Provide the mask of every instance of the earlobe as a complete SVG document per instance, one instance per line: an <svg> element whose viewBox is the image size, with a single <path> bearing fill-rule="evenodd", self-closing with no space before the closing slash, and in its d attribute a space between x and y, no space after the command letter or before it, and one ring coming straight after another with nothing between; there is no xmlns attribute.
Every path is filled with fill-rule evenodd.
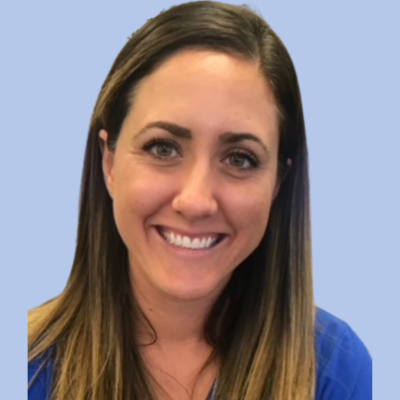
<svg viewBox="0 0 400 400"><path fill-rule="evenodd" d="M107 189L111 197L113 197L113 173L114 152L109 149L107 144L108 142L108 132L102 128L99 133L100 144L100 148L102 155L102 167L104 179Z"/></svg>

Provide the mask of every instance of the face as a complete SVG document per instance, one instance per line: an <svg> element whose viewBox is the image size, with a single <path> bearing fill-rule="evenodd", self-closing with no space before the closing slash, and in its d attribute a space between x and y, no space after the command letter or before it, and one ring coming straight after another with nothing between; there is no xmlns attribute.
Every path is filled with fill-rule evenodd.
<svg viewBox="0 0 400 400"><path fill-rule="evenodd" d="M103 149L103 169L108 190L112 198L116 225L129 253L130 269L134 289L185 301L216 297L227 283L233 271L258 246L266 230L271 204L277 192L278 115L272 92L256 65L231 56L211 51L185 50L171 57L140 83L131 109L125 119L114 151ZM105 142L108 133L102 129L100 136Z"/></svg>

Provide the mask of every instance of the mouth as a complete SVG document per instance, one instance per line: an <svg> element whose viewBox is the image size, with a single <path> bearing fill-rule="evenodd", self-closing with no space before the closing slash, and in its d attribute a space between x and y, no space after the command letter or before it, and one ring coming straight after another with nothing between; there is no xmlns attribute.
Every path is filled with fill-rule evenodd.
<svg viewBox="0 0 400 400"><path fill-rule="evenodd" d="M194 250L201 250L210 249L218 245L227 235L223 234L208 234L196 236L189 236L170 231L161 226L156 226L156 229L162 238L168 243L179 248Z"/></svg>

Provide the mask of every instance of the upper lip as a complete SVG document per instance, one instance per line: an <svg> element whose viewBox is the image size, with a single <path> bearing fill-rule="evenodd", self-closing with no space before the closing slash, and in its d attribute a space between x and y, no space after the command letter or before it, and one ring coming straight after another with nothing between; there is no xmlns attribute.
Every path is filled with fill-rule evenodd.
<svg viewBox="0 0 400 400"><path fill-rule="evenodd" d="M158 225L156 226L158 229L162 229L168 232L172 232L172 233L181 235L182 236L186 236L190 238L201 238L205 237L205 238L218 236L221 235L227 235L221 232L209 231L190 231L174 228L164 225Z"/></svg>

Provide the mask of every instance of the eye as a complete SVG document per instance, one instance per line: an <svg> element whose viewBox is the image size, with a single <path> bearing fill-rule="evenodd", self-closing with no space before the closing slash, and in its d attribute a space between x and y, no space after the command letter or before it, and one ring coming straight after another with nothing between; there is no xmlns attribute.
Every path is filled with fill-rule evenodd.
<svg viewBox="0 0 400 400"><path fill-rule="evenodd" d="M241 151L236 151L229 154L229 156L225 159L232 167L243 170L248 170L257 168L259 166L259 162L257 158L251 153L243 150L239 150Z"/></svg>
<svg viewBox="0 0 400 400"><path fill-rule="evenodd" d="M167 159L174 158L180 155L179 146L174 142L170 140L164 139L153 139L147 143L143 146L143 150L149 153L155 157L162 159Z"/></svg>

